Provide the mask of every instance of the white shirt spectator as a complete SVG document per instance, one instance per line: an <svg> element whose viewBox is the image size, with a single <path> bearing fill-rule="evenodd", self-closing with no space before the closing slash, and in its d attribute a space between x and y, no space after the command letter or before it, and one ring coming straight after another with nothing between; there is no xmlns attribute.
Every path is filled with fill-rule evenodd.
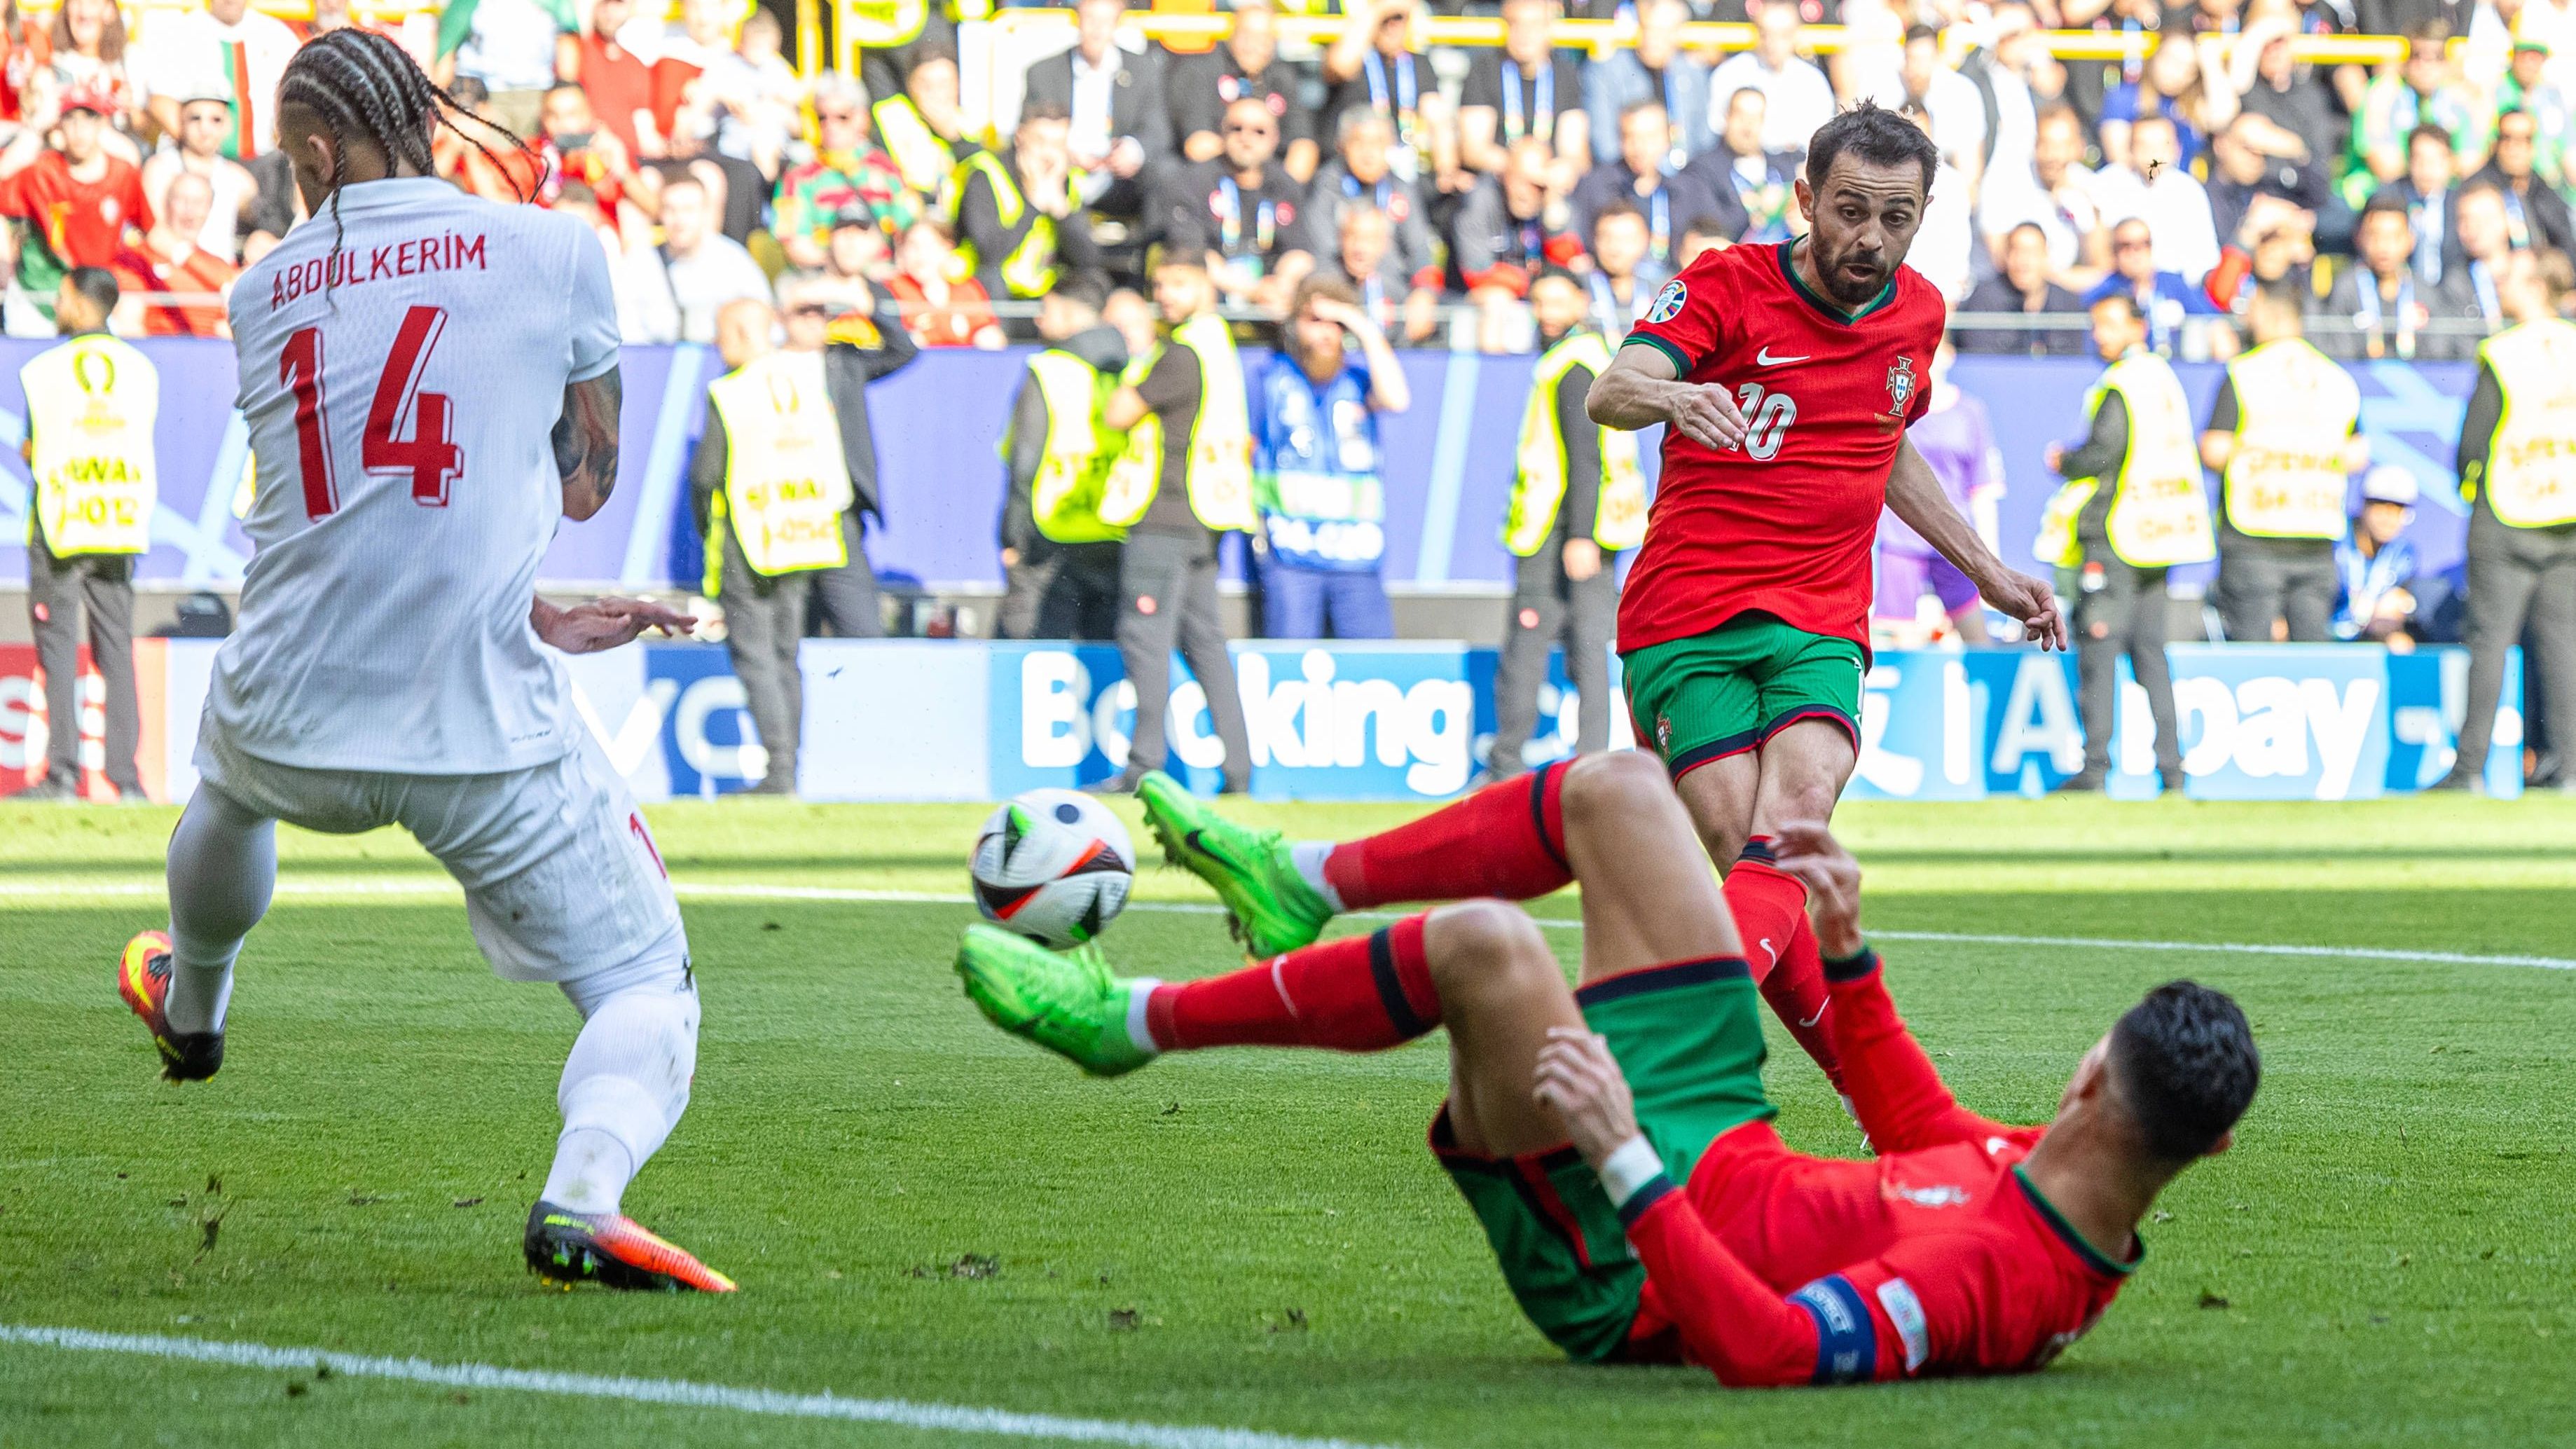
<svg viewBox="0 0 2576 1449"><path fill-rule="evenodd" d="M1986 135L1984 99L1976 84L1954 70L1943 68L1935 72L1923 102L1932 122L1931 133L1940 152L1951 164L1963 167L1982 162ZM1883 108L1900 111L1907 100L1903 82L1892 75L1881 80L1870 97ZM2022 94L2027 114L2027 91Z"/></svg>
<svg viewBox="0 0 2576 1449"><path fill-rule="evenodd" d="M457 52L457 72L480 79L491 92L542 90L555 83L555 43L561 29L553 15L532 0L478 0L468 36Z"/></svg>
<svg viewBox="0 0 2576 1449"><path fill-rule="evenodd" d="M1763 149L1804 153L1814 132L1837 114L1837 103L1830 83L1819 69L1803 59L1791 56L1777 72L1764 65L1757 53L1746 51L1726 60L1710 75L1710 119L1711 130L1723 132L1729 99L1739 90L1749 88L1763 92L1767 102L1762 135Z"/></svg>
<svg viewBox="0 0 2576 1449"><path fill-rule="evenodd" d="M1996 106L1992 146L1987 158L1986 171L2010 174L2028 169L2036 143L2036 106L2028 86L2018 74L1999 64L1988 71ZM1976 83L1969 82L1972 93Z"/></svg>
<svg viewBox="0 0 2576 1449"><path fill-rule="evenodd" d="M742 245L719 233L707 235L691 255L664 257L665 248L645 247L630 251L618 265L616 277L617 310L624 339L630 345L684 342L705 345L714 343L716 314L726 303L740 299L772 300L771 288L761 268Z"/></svg>
<svg viewBox="0 0 2576 1449"><path fill-rule="evenodd" d="M1978 230L1994 245L2024 222L2037 225L2048 238L2050 267L2058 272L2077 266L2082 259L2083 239L2106 224L2100 200L2101 175L2079 163L2070 164L2054 194L2040 183L2032 166L2024 163L2017 171L2007 170L1998 162L1984 179L1978 211Z"/></svg>
<svg viewBox="0 0 2576 1449"><path fill-rule="evenodd" d="M145 98L164 98L173 103L192 97L224 97L234 101L246 143L238 148L242 160L276 148L275 98L285 67L302 44L284 22L256 10L246 10L230 24L203 9L155 11L144 32L131 74Z"/></svg>
<svg viewBox="0 0 2576 1449"><path fill-rule="evenodd" d="M1953 304L1965 295L1970 284L1973 239L1971 185L1959 169L1945 160L1936 170L1925 213L1908 254L1906 263L1938 287Z"/></svg>
<svg viewBox="0 0 2576 1449"><path fill-rule="evenodd" d="M1098 67L1090 64L1078 47L1071 53L1072 95L1068 144L1076 156L1106 156L1114 140L1113 103L1117 77L1124 59L1118 48L1112 47Z"/></svg>
<svg viewBox="0 0 2576 1449"><path fill-rule="evenodd" d="M2151 184L2125 168L2109 168L2098 178L2103 225L2114 225L2133 216L2147 221L2153 236L2154 265L2158 271L2177 272L2196 286L2219 261L2220 247L2208 198L2203 184L2178 167L2160 167Z"/></svg>

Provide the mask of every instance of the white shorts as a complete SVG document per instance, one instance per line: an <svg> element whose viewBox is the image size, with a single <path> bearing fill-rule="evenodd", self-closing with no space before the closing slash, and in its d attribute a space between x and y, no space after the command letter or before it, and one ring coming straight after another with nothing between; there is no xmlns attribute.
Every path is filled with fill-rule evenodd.
<svg viewBox="0 0 2576 1449"><path fill-rule="evenodd" d="M658 851L634 799L590 740L555 762L517 771L480 775L413 775L301 768L267 761L233 748L224 731L209 719L201 731L194 761L204 785L258 814L321 833L352 834L399 823L464 886L473 934L494 971L505 979L565 983L603 976L644 979L686 966L687 946L678 906Z"/></svg>

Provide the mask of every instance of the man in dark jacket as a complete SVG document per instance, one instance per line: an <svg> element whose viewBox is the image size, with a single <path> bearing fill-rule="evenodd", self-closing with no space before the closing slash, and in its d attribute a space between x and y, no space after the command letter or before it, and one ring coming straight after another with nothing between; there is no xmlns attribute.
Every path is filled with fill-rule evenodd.
<svg viewBox="0 0 2576 1449"><path fill-rule="evenodd" d="M1027 104L1062 109L1071 121L1070 149L1075 169L1085 175L1084 202L1100 211L1124 217L1138 216L1144 203L1142 183L1146 168L1173 156L1172 116L1165 101L1159 47L1134 55L1119 46L1116 33L1124 15L1124 0L1081 0L1076 6L1077 41L1072 49L1032 64L1025 79Z"/></svg>
<svg viewBox="0 0 2576 1449"><path fill-rule="evenodd" d="M1115 538L1058 542L1040 528L1034 509L1034 490L1051 443L1087 436L1096 450L1111 436L1099 425L1100 378L1117 379L1130 361L1125 338L1099 320L1107 285L1094 273L1069 278L1043 301L1037 326L1051 348L1031 359L1004 435L1005 496L999 531L1007 588L997 616L997 634L1004 639L1064 639L1106 641L1114 638L1121 601L1119 578L1122 545ZM1040 370L1059 352L1092 370L1090 413L1080 419L1055 417Z"/></svg>

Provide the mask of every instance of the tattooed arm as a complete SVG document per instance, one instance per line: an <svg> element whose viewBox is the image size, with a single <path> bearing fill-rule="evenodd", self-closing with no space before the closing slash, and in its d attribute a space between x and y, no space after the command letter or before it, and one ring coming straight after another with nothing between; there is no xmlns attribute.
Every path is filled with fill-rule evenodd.
<svg viewBox="0 0 2576 1449"><path fill-rule="evenodd" d="M561 414L551 436L563 490L562 507L565 516L577 522L589 519L604 506L615 486L619 460L619 421L623 387L618 369L614 367L598 376L566 386Z"/></svg>

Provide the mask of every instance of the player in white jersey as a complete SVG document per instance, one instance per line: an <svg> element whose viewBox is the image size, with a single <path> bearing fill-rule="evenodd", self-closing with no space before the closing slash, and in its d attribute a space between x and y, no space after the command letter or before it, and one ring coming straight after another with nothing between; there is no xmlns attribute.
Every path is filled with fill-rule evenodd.
<svg viewBox="0 0 2576 1449"><path fill-rule="evenodd" d="M617 460L619 331L604 252L588 228L548 212L471 198L432 174L430 144L444 98L396 44L359 29L320 35L290 62L279 91L278 128L312 218L238 280L229 311L260 486L244 527L254 543L236 630L217 655L194 761L202 779L169 844L170 931L139 934L120 962L120 991L149 1027L171 1080L210 1078L220 1065L234 959L274 886L274 821L342 834L400 823L460 881L477 943L503 978L556 982L585 1020L560 1079L563 1133L523 1242L527 1262L545 1277L622 1287L730 1290L734 1284L621 1214L621 1192L684 1111L695 1065L698 1003L677 903L639 810L575 719L559 651L604 650L687 618L641 601L608 599L561 611L535 598L536 568L560 520L593 515L612 488Z"/></svg>

